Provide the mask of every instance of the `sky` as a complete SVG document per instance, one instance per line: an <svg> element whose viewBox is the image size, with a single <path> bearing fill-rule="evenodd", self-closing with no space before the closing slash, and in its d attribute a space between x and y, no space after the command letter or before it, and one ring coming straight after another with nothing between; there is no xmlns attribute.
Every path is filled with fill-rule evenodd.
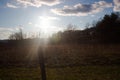
<svg viewBox="0 0 120 80"><path fill-rule="evenodd" d="M120 10L120 0L0 0L0 39L6 39L10 36L9 35L19 31L19 28L22 28L23 31L27 36L28 37L34 34L36 34L36 35L40 32L42 33L44 37L48 36L51 34L61 30L64 30L68 24L72 24L76 26L77 29L85 29L85 27L87 24L91 24L99 20L106 14L110 14L112 12L119 12Z"/></svg>

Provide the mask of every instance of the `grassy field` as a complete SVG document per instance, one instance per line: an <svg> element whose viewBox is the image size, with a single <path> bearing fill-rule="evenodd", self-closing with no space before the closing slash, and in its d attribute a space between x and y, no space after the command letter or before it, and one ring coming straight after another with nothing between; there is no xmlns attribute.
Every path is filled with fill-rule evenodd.
<svg viewBox="0 0 120 80"><path fill-rule="evenodd" d="M120 78L120 68L119 68L120 66L79 66L77 67L67 67L51 68L46 68L47 72L47 80L119 80ZM18 67L16 68L1 68L0 71L0 80L41 80L40 70L39 67L33 68Z"/></svg>
<svg viewBox="0 0 120 80"><path fill-rule="evenodd" d="M46 66L47 80L119 80L120 78L120 45L103 45L97 44L91 45L86 44L82 44L80 45L47 45L44 51L45 63ZM0 46L0 80L39 80L41 79L41 75L39 66L38 57L37 50L38 52L38 46L34 45L25 46L2 46L4 45Z"/></svg>

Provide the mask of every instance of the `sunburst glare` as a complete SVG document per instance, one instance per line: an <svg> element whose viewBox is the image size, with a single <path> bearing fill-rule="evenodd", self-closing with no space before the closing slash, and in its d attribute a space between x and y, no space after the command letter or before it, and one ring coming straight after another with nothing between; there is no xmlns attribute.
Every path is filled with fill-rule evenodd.
<svg viewBox="0 0 120 80"><path fill-rule="evenodd" d="M41 32L43 37L46 38L50 36L54 33L61 30L63 29L59 27L57 27L55 25L56 20L60 20L56 17L46 16L39 16L38 23L37 27L39 28Z"/></svg>

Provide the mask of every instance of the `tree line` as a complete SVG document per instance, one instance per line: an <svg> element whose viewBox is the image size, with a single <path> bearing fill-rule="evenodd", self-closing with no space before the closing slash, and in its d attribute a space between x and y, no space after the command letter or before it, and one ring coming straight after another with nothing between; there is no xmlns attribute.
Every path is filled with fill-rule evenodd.
<svg viewBox="0 0 120 80"><path fill-rule="evenodd" d="M110 15L106 14L105 16L104 14L104 17L98 21L93 23L91 27L90 28L88 24L86 27L86 29L82 30L75 30L74 28L68 29L63 32L58 32L58 33L53 35L50 40L52 41L50 42L57 43L55 42L62 43L120 43L120 13L111 13Z"/></svg>
<svg viewBox="0 0 120 80"><path fill-rule="evenodd" d="M93 23L92 22L92 26L90 28L89 25L86 25L86 29L82 30L76 29L76 26L71 24L69 25L68 25L67 29L62 32L63 31L60 31L56 33L53 34L49 39L50 43L120 43L120 13L110 13L112 14L107 15L109 14L104 15L104 17L98 21ZM19 32L15 33L11 35L10 35L9 39L12 40L21 40L26 39L22 31L22 29L20 29ZM40 39L40 36L39 37Z"/></svg>

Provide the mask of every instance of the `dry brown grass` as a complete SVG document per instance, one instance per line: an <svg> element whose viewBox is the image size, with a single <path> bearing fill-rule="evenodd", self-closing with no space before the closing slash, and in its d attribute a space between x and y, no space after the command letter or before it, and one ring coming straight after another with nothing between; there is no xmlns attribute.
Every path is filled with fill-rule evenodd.
<svg viewBox="0 0 120 80"><path fill-rule="evenodd" d="M50 80L119 80L120 76L120 70L119 66L120 62L120 45L102 45L98 44L92 45L85 44L77 45L73 44L71 45L48 45L46 46L44 54L46 66L47 75L47 79ZM38 46L36 45L23 45L25 46L20 45L18 46L0 46L0 67L1 65L0 72L0 79L3 80L37 80L41 78L40 73L41 75L38 62L38 58L37 54L38 50Z"/></svg>

